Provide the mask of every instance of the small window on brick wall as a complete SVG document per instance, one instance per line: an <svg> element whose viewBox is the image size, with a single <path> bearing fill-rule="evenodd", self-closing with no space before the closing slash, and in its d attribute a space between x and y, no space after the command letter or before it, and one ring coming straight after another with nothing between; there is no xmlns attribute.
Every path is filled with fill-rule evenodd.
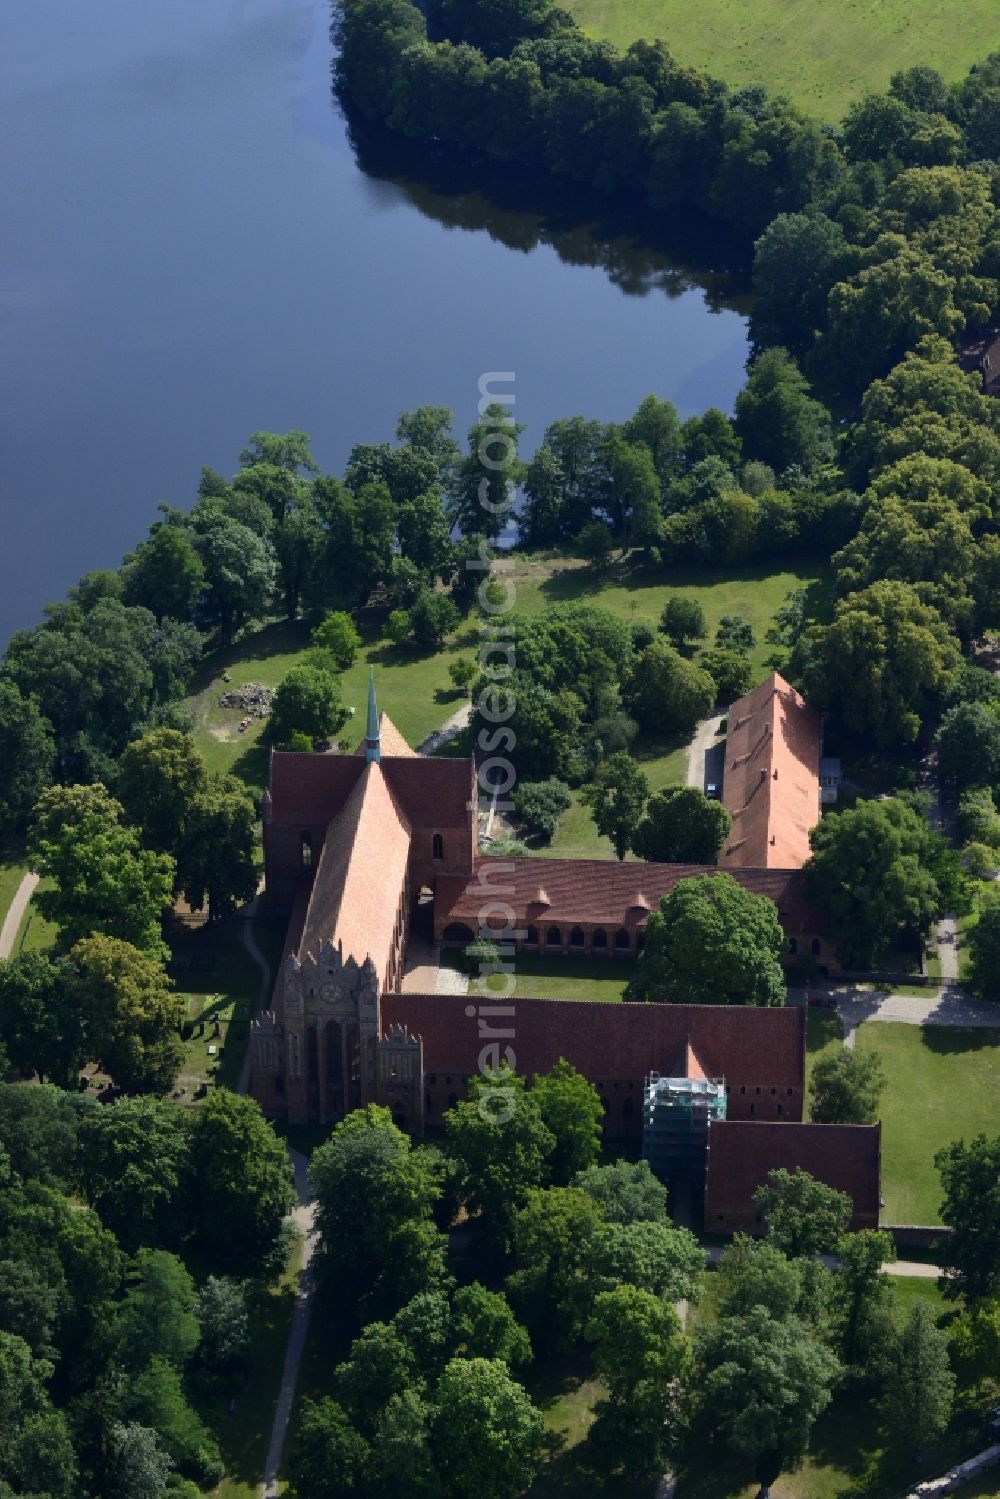
<svg viewBox="0 0 1000 1499"><path fill-rule="evenodd" d="M439 862L443 861L444 855L444 844L442 835L439 833L434 833L432 841L432 855L434 862Z"/></svg>

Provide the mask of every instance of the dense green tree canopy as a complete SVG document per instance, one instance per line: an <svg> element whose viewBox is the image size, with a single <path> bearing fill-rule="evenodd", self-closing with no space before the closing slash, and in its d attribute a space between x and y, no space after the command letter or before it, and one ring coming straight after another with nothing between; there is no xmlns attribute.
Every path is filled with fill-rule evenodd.
<svg viewBox="0 0 1000 1499"><path fill-rule="evenodd" d="M846 1229L852 1212L851 1199L847 1194L827 1186L799 1167L792 1172L782 1168L770 1171L766 1183L754 1192L754 1203L766 1221L768 1236L775 1247L793 1258L822 1253L831 1253Z"/></svg>
<svg viewBox="0 0 1000 1499"><path fill-rule="evenodd" d="M177 1248L189 1217L187 1197L192 1170L191 1141L195 1121L189 1112L173 1104L150 1098L123 1098L90 1114L82 1123L80 1135L82 1175L86 1196L104 1224L130 1253L141 1246L153 1248Z"/></svg>
<svg viewBox="0 0 1000 1499"><path fill-rule="evenodd" d="M620 752L612 755L602 764L594 781L584 789L583 797L591 807L593 819L599 833L611 839L618 859L623 860L635 838L648 794L648 781L637 763L628 753Z"/></svg>
<svg viewBox="0 0 1000 1499"><path fill-rule="evenodd" d="M86 1048L124 1091L132 1093L162 1093L171 1088L184 1056L179 1034L184 1015L184 1003L167 976L159 958L115 937L96 933L77 942L70 952L68 988L83 1020Z"/></svg>
<svg viewBox="0 0 1000 1499"><path fill-rule="evenodd" d="M667 1216L667 1190L653 1174L647 1161L618 1160L607 1165L593 1167L580 1173L572 1183L592 1196L602 1209L607 1222L628 1223L640 1221L665 1221Z"/></svg>
<svg viewBox="0 0 1000 1499"><path fill-rule="evenodd" d="M33 807L50 782L55 758L55 748L50 724L42 714L35 698L22 696L15 683L0 677L0 761L5 767L3 783L0 787L0 837L23 831L27 824Z"/></svg>
<svg viewBox="0 0 1000 1499"><path fill-rule="evenodd" d="M872 1124L878 1117L879 1100L886 1083L879 1053L872 1051L862 1052L845 1048L817 1057L809 1082L811 1101L811 1116L814 1122L830 1124Z"/></svg>
<svg viewBox="0 0 1000 1499"><path fill-rule="evenodd" d="M806 867L807 888L819 907L827 913L827 928L846 967L866 968L906 932L926 932L942 907L942 894L932 868L937 852L937 842L919 811L899 798L882 801L859 801L854 807L824 817L809 835L813 853Z"/></svg>
<svg viewBox="0 0 1000 1499"><path fill-rule="evenodd" d="M66 963L29 950L10 960L0 960L0 1042L11 1065L27 1078L37 1074L41 1080L49 1080L62 1087L75 1086L79 1070L86 1059L86 1044L82 1019L71 991Z"/></svg>
<svg viewBox="0 0 1000 1499"><path fill-rule="evenodd" d="M969 1141L959 1139L937 1153L934 1162L940 1174L944 1198L941 1209L942 1218L949 1228L949 1235L940 1252L940 1261L945 1270L944 1284L945 1294L953 1297L964 1295L969 1301L997 1294L1000 1290L1000 1136L989 1137L981 1133Z"/></svg>
<svg viewBox="0 0 1000 1499"><path fill-rule="evenodd" d="M303 734L314 741L330 740L347 721L348 713L342 701L339 680L332 672L317 664L304 663L290 668L275 692L268 728L268 735L276 745L287 745L294 734Z"/></svg>
<svg viewBox="0 0 1000 1499"><path fill-rule="evenodd" d="M773 901L745 890L728 874L698 876L680 881L647 920L645 943L638 967L625 992L630 999L677 1003L783 1005L785 1001L785 981L780 961L785 946L784 937Z"/></svg>
<svg viewBox="0 0 1000 1499"><path fill-rule="evenodd" d="M721 803L710 799L699 789L692 787L669 787L650 796L632 840L632 848L640 858L651 861L696 864L712 864L732 825L731 815Z"/></svg>
<svg viewBox="0 0 1000 1499"><path fill-rule="evenodd" d="M678 654L665 641L657 640L642 651L627 674L623 694L626 705L643 727L650 731L689 736L698 721L710 713L716 698L715 684L707 672Z"/></svg>
<svg viewBox="0 0 1000 1499"><path fill-rule="evenodd" d="M52 888L40 890L35 899L41 913L59 927L59 944L65 949L92 933L101 933L157 954L162 950L160 931L162 917L171 904L174 870L172 858L141 848L136 832L122 823L123 809L100 785L49 788L38 801L29 834L28 853L32 868L52 882Z"/></svg>
<svg viewBox="0 0 1000 1499"><path fill-rule="evenodd" d="M529 1484L540 1458L543 1426L542 1417L522 1387L512 1380L505 1364L498 1359L454 1359L446 1367L436 1388L431 1425L432 1448L445 1496L456 1499L473 1492L487 1499L513 1499Z"/></svg>
<svg viewBox="0 0 1000 1499"><path fill-rule="evenodd" d="M192 1137L192 1156L196 1164L193 1186L192 1220L197 1243L208 1259L228 1273L254 1273L273 1265L275 1253L280 1249L282 1224L294 1201L292 1168L284 1148L254 1099L222 1089L212 1090L197 1115Z"/></svg>

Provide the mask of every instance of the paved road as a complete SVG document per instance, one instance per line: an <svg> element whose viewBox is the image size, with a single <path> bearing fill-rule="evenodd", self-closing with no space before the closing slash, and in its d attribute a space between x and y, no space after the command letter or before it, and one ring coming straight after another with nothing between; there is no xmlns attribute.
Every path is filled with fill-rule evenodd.
<svg viewBox="0 0 1000 1499"><path fill-rule="evenodd" d="M262 1483L259 1491L260 1499L277 1499L279 1492L279 1476L303 1354L307 1339L314 1301L314 1278L311 1260L316 1245L315 1206L310 1197L308 1178L308 1164L305 1157L290 1148L288 1152L293 1164L298 1202L292 1216L303 1237L302 1259L292 1323L286 1350L283 1373L274 1415Z"/></svg>
<svg viewBox="0 0 1000 1499"><path fill-rule="evenodd" d="M1000 1028L1000 1004L976 999L955 988L944 988L913 997L875 990L871 991L848 989L834 990L837 1012L847 1031L852 1031L863 1022L901 1023L922 1026L950 1026L962 1028Z"/></svg>
<svg viewBox="0 0 1000 1499"><path fill-rule="evenodd" d="M316 1242L315 1213L308 1182L308 1161L301 1154L287 1147L294 1173L297 1204L291 1216L302 1237L302 1253L295 1305L285 1356L282 1378L273 1418L263 1477L259 1490L261 1499L275 1499L279 1492L279 1476L303 1353L307 1338L314 1296L314 1280L310 1263ZM245 908L245 918L240 925L240 939L261 973L257 1008L267 1007L274 987L270 967L256 942L253 927L258 897ZM239 1092L247 1092L250 1076L250 1050L249 1045L237 1088Z"/></svg>
<svg viewBox="0 0 1000 1499"><path fill-rule="evenodd" d="M718 714L699 723L688 748L687 773L687 784L704 790L705 770L705 754L717 741L723 714Z"/></svg>
<svg viewBox="0 0 1000 1499"><path fill-rule="evenodd" d="M459 734L468 725L471 705L466 701L461 707L452 713L441 728L435 731L418 746L418 754L431 755Z"/></svg>
<svg viewBox="0 0 1000 1499"><path fill-rule="evenodd" d="M953 915L942 919L937 926L937 942L941 968L942 981L947 985L959 979L958 928L956 919Z"/></svg>
<svg viewBox="0 0 1000 1499"><path fill-rule="evenodd" d="M10 957L24 916L40 877L32 873L26 873L14 896L0 931L0 959Z"/></svg>

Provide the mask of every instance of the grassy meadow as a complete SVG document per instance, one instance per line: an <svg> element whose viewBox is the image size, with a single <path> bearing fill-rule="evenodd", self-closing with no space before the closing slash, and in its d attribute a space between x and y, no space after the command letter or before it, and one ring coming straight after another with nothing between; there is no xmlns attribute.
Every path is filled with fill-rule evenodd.
<svg viewBox="0 0 1000 1499"><path fill-rule="evenodd" d="M879 1051L888 1082L882 1101L882 1187L885 1204L882 1215L885 1222L935 1224L940 1222L940 1181L932 1160L937 1150L960 1137L969 1139L979 1132L996 1132L996 1100L1000 1091L1000 1032L983 1029L963 1029L882 1023L861 1025L855 1045L862 1051Z"/></svg>
<svg viewBox="0 0 1000 1499"><path fill-rule="evenodd" d="M832 120L841 118L855 98L887 88L893 72L920 64L932 65L952 82L999 45L995 0L879 0L706 0L695 6L684 0L567 0L567 7L587 33L608 39L623 49L638 38L663 38L680 63L696 66L736 87L763 82L772 92L785 95L808 114Z"/></svg>

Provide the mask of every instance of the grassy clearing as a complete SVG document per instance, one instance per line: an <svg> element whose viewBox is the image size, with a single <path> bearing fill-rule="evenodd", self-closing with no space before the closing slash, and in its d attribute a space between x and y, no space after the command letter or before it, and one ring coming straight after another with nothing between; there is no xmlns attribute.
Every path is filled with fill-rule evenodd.
<svg viewBox="0 0 1000 1499"><path fill-rule="evenodd" d="M257 1009L261 973L241 942L238 927L228 923L215 926L204 925L184 930L173 941L173 969L177 986L185 1001L185 1013L193 1031L185 1043L185 1059L175 1085L185 1103L195 1102L200 1090L213 1083L236 1090L246 1053L251 1018ZM255 939L275 972L283 940L281 923L255 922ZM209 1046L217 1048L214 1054L209 1053Z"/></svg>
<svg viewBox="0 0 1000 1499"><path fill-rule="evenodd" d="M226 651L216 653L206 661L186 706L193 717L196 744L212 772L232 771L254 786L263 788L267 772L267 751L262 739L265 720L255 720L243 735L238 732L241 710L221 708L218 701L223 692L252 681L276 687L309 646L309 630L302 622L267 624ZM341 733L351 747L362 734L369 665L376 667L380 703L410 744L416 746L463 705L448 678L448 663L460 652L471 654L477 642L472 626L465 626L440 652L426 655L399 649L374 638L371 629L355 663L341 678L344 702L356 712ZM223 682L222 673L227 671L232 681Z"/></svg>
<svg viewBox="0 0 1000 1499"><path fill-rule="evenodd" d="M628 622L644 622L656 627L667 597L677 594L700 602L706 618L708 637L702 644L710 646L722 615L740 615L751 622L757 642L750 659L757 680L765 676L765 660L773 650L763 638L786 594L798 588L811 588L815 605L821 607L829 589L822 565L769 573L765 567L749 567L736 574L715 573L710 570L678 569L656 574L630 573L618 565L598 575L581 560L547 555L516 554L513 576L517 612L532 616L557 603L576 602L591 603Z"/></svg>
<svg viewBox="0 0 1000 1499"><path fill-rule="evenodd" d="M585 30L624 47L637 38L664 37L679 62L699 67L735 86L763 82L774 92L785 94L808 113L830 119L840 118L853 100L869 91L885 89L895 70L926 63L939 69L949 81L959 78L972 62L983 59L997 44L995 0L964 0L958 11L951 0L789 0L707 0L697 7L684 0L568 0L568 7Z"/></svg>
<svg viewBox="0 0 1000 1499"><path fill-rule="evenodd" d="M13 949L14 954L24 951L45 951L51 949L55 943L58 933L58 927L41 915L33 898L22 921ZM35 889L39 891L54 888L54 882L44 878Z"/></svg>
<svg viewBox="0 0 1000 1499"><path fill-rule="evenodd" d="M0 847L0 929L3 924L10 906L26 871L23 848L19 846Z"/></svg>
<svg viewBox="0 0 1000 1499"><path fill-rule="evenodd" d="M855 1043L859 1049L880 1052L888 1081L882 1102L882 1187L885 1203L883 1218L887 1223L939 1223L940 1183L932 1158L937 1150L956 1139L995 1130L996 1101L1000 1087L1000 1031L880 1024L862 1024Z"/></svg>
<svg viewBox="0 0 1000 1499"><path fill-rule="evenodd" d="M582 956L555 956L519 954L514 959L515 998L536 998L614 1002L622 1000L624 987L635 971L635 961L611 957L602 959ZM462 955L458 949L444 949L442 961L461 968ZM472 980L471 992L489 993L489 980Z"/></svg>
<svg viewBox="0 0 1000 1499"><path fill-rule="evenodd" d="M835 1012L811 1007L807 1010L806 1031L806 1083L807 1091L813 1069L820 1057L836 1051L842 1047L844 1034L842 1023Z"/></svg>

